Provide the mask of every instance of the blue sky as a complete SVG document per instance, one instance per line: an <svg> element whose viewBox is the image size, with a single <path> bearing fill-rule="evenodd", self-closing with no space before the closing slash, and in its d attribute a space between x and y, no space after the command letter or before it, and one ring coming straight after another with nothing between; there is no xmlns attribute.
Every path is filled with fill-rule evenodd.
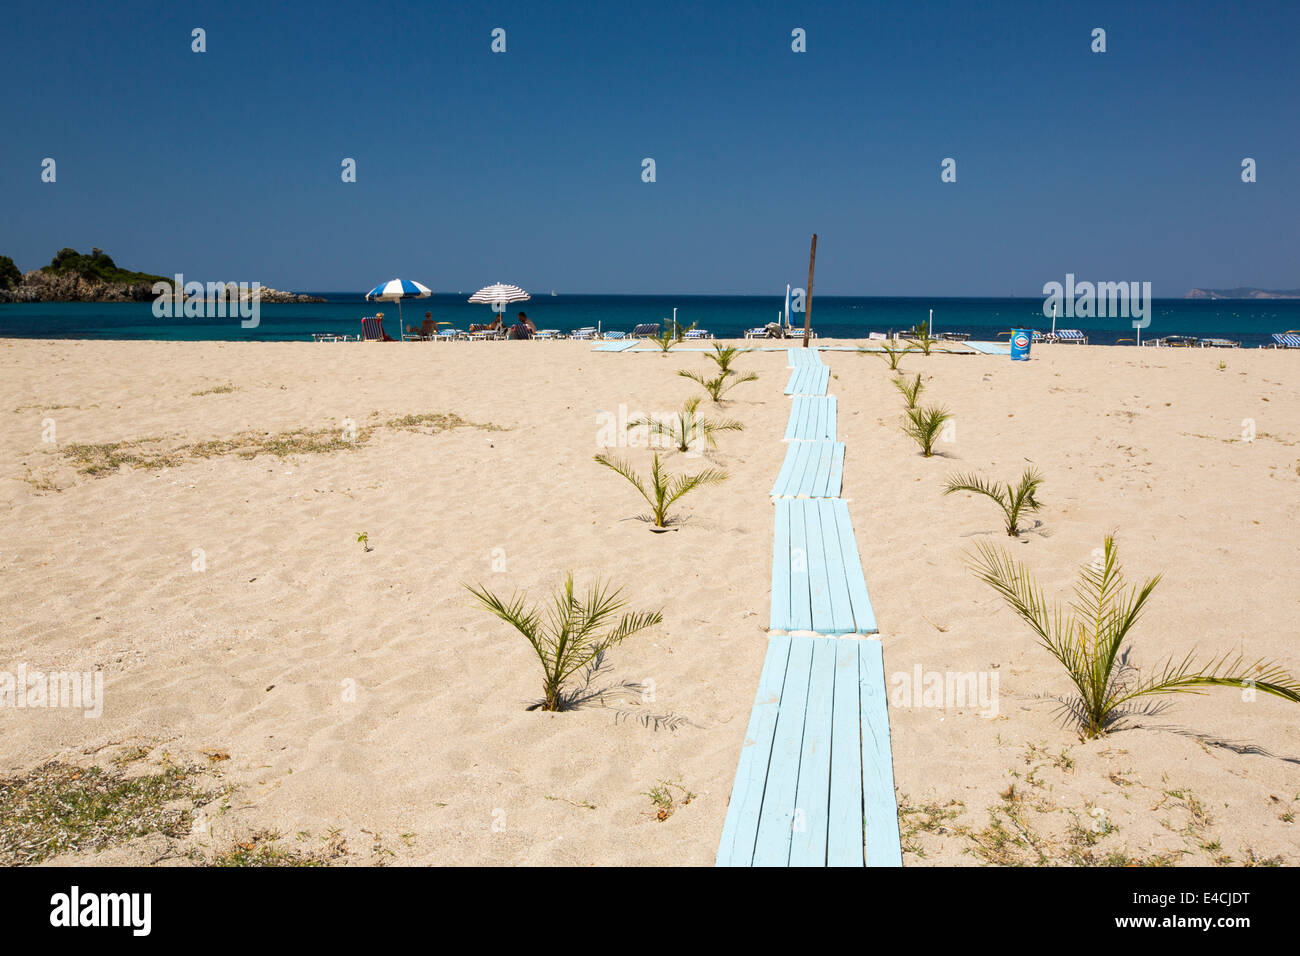
<svg viewBox="0 0 1300 956"><path fill-rule="evenodd" d="M322 3L42 3L7 8L0 63L7 106L0 146L0 249L26 270L46 263L59 248L102 246L127 268L296 289L361 290L399 274L445 293L503 280L542 292L771 293L805 282L809 234L819 233L817 292L850 295L1035 295L1053 278L1152 281L1156 296L1178 296L1193 286L1300 287L1300 70L1295 53L1300 3L1162 3L645 3ZM357 159L357 183L340 182L342 158ZM1240 162L1257 159L1258 183L1241 183ZM206 29L207 53L191 53L191 28ZM1107 53L1090 52L1092 28L1107 30ZM57 183L40 182L42 158L57 160ZM957 183L939 181L944 157L957 159ZM492 28L505 28L507 53L490 52ZM791 29L807 31L807 53L791 52ZM641 182L642 158L655 158L657 182Z"/></svg>

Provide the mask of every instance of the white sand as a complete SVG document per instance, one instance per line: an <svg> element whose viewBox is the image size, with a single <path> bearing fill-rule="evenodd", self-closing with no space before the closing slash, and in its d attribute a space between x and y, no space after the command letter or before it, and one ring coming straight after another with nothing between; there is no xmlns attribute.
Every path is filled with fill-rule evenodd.
<svg viewBox="0 0 1300 956"><path fill-rule="evenodd" d="M107 703L97 721L61 710L0 711L0 771L23 771L55 756L83 762L132 743L201 763L203 749L230 753L216 769L239 788L199 845L216 849L257 829L318 835L339 827L361 863L377 839L396 862L440 864L711 864L764 652L771 554L770 486L784 455L786 355L756 352L739 362L762 379L739 387L723 413L745 422L711 457L732 479L685 498L679 530L655 536L633 517L646 509L625 481L595 464L598 410L669 411L699 388L673 371L706 363L699 355L599 354L583 343L317 344L6 342L0 345L4 535L0 548L0 669L104 670ZM996 720L968 708L891 708L895 773L904 806L962 801L947 831L910 835L905 863L979 863L960 825L978 831L1011 783L1033 800L1027 817L1066 846L1071 820L1118 825L1091 849L1100 856L1186 850L1181 862L1300 856L1296 826L1281 819L1300 806L1300 754L1295 705L1225 689L1174 701L1174 708L1100 741L1081 743L1040 698L1069 689L1059 667L961 561L980 538L1009 546L1061 595L1108 531L1116 531L1130 579L1166 573L1132 646L1139 667L1192 647L1271 657L1300 672L1296 635L1300 500L1300 357L1289 353L1038 347L1030 364L989 356L907 357L903 367L925 372L930 398L957 412L957 441L927 461L897 431L901 403L880 360L827 352L847 453L845 481L889 672L998 670L1001 696ZM463 582L543 597L568 571L625 585L632 609L663 608L664 623L614 650L594 686L653 680L654 701L614 688L605 701L558 715L525 710L540 694L539 667L521 636L470 604ZM160 446L258 431L361 425L417 412L449 412L506 430L466 428L430 435L381 428L358 450L281 459L222 457L96 478L80 475L58 449L72 443L164 438ZM1040 532L1011 544L991 502L938 493L954 469L1014 478L1030 460L1046 474ZM678 781L697 796L662 823L645 792L661 781ZM144 840L89 861L155 860L157 842ZM1188 800L1165 792L1191 794L1211 820L1186 831ZM1244 418L1255 419L1257 441L1239 442ZM58 445L42 442L43 420L54 419ZM702 459L673 455L673 468L700 468ZM192 571L194 548L205 551L206 571ZM191 395L230 382L234 393ZM648 451L624 452L644 467Z"/></svg>

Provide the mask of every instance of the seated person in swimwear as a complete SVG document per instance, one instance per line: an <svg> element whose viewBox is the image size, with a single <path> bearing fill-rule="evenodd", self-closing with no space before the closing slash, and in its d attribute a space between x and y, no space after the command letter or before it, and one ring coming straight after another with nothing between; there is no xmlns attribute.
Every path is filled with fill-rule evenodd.
<svg viewBox="0 0 1300 956"><path fill-rule="evenodd" d="M494 321L488 324L471 324L469 328L469 332L498 332L504 330L504 311L498 313Z"/></svg>
<svg viewBox="0 0 1300 956"><path fill-rule="evenodd" d="M527 317L523 311L518 313L518 323L510 328L510 339L531 339L536 330L535 326Z"/></svg>

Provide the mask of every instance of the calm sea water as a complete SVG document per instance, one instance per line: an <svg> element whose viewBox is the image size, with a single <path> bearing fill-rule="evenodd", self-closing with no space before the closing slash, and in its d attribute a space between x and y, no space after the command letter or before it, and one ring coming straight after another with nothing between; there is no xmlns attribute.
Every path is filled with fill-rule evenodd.
<svg viewBox="0 0 1300 956"><path fill-rule="evenodd" d="M309 340L312 332L359 333L361 316L384 311L386 330L396 333L398 308L395 303L368 303L357 293L318 292L330 301L320 304L263 304L259 328L243 329L236 318L156 319L150 303L68 303L0 304L0 337L116 339L264 341ZM539 328L571 329L599 324L602 329L630 331L636 324L670 319L676 306L678 322L693 323L719 337L738 337L744 329L778 320L784 296L647 296L551 295L544 293L508 309L508 317L523 308ZM964 331L976 339L996 340L1014 326L1048 331L1052 322L1043 316L1041 298L866 298L825 296L813 299L813 327L822 337L865 338L868 333L905 329L925 320L933 307L936 332ZM1223 337L1240 341L1246 346L1269 343L1269 333L1300 329L1300 300L1156 300L1153 305L1150 326L1141 332L1144 340L1172 334ZM418 326L426 311L460 329L492 319L489 307L466 304L466 295L442 294L402 303L403 323ZM1130 319L1061 319L1059 327L1082 329L1096 345L1134 337ZM794 325L802 327L803 314L795 313Z"/></svg>

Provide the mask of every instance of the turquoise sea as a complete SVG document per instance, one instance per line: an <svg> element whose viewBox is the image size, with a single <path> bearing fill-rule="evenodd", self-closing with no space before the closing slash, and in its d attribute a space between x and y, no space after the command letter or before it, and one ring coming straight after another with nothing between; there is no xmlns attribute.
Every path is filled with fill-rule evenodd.
<svg viewBox="0 0 1300 956"><path fill-rule="evenodd" d="M0 304L0 337L98 339L306 341L313 332L359 333L361 316L384 311L386 330L396 333L398 308L395 303L367 303L359 293L312 292L330 301L319 304L263 304L258 328L244 329L237 318L156 319L150 303L70 303ZM716 337L738 337L744 329L778 320L785 296L555 295L544 293L508 309L509 317L522 308L539 329L554 328L565 332L588 325L627 332L640 323L665 321L677 310L677 321L711 331ZM822 337L866 338L869 333L910 328L934 311L935 331L968 331L975 339L998 340L1013 326L1049 330L1052 322L1043 316L1041 298L904 298L824 296L813 299L813 327ZM1300 329L1300 300L1213 300L1154 299L1150 325L1141 332L1144 340L1172 334L1221 337L1240 341L1246 346L1270 343L1269 333ZM460 329L492 319L489 307L467 304L465 295L442 294L401 304L404 324L418 326L426 311ZM1082 329L1096 345L1135 337L1130 319L1059 319L1058 327ZM795 313L794 325L802 327L803 314Z"/></svg>

